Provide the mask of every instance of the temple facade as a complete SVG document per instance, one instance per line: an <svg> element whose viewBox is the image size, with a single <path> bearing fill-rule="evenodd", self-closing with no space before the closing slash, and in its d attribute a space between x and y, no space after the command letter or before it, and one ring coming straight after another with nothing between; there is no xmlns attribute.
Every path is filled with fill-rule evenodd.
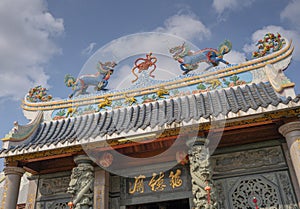
<svg viewBox="0 0 300 209"><path fill-rule="evenodd" d="M2 139L3 145L0 155L5 161L5 181L0 209L16 209L22 175L27 171L28 187L25 208L30 209L105 209L245 209L297 209L300 205L300 96L295 94L294 85L284 73L292 59L293 46L291 41L274 34L266 34L265 41L273 47L256 51L253 59L239 64L223 65L229 62L217 59L231 50L231 43L227 41L216 51L201 52L201 60L211 64L211 68L203 73L197 70L199 62L188 63L188 56L200 57L199 52L192 55L186 51L184 44L170 49L173 58L178 61L184 74L168 80L155 80L151 73L158 73L159 61L154 52L136 60L132 69L135 78L131 87L123 90L103 90L116 67L115 62L99 63L98 69L99 75L103 75L95 86L85 74L77 80L68 75L65 79L66 85L74 88L69 99L55 100L40 86L31 89L22 103L24 114L30 121L27 125L20 125L16 122L12 130ZM87 86L93 86L100 93L86 94Z"/></svg>

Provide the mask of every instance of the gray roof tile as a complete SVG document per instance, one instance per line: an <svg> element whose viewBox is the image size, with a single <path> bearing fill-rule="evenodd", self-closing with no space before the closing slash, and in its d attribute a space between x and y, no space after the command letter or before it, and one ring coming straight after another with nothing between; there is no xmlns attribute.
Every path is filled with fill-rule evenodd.
<svg viewBox="0 0 300 209"><path fill-rule="evenodd" d="M152 128L166 124L171 124L174 122L190 121L192 118L197 120L202 117L206 119L211 116L226 115L231 112L234 113L241 111L247 112L250 108L256 110L260 107L267 107L270 105L276 106L281 103L286 104L291 101L298 102L300 98L299 94L296 98L281 98L274 90L269 83L262 83L258 84L253 84L240 87L226 89L199 94L180 97L144 104L102 112L54 121L41 123L34 136L23 144L12 147L7 150L2 149L1 153L11 151L47 146L54 144L78 141L99 136L110 135L114 133L120 134L122 132L128 133L131 130L145 129L150 126Z"/></svg>

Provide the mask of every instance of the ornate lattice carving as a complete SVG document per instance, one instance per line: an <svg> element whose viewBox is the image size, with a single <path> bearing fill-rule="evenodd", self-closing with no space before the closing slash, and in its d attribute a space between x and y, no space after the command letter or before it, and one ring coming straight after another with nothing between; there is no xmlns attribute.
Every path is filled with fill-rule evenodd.
<svg viewBox="0 0 300 209"><path fill-rule="evenodd" d="M282 207L279 194L278 189L273 183L268 181L262 177L256 176L253 178L248 178L240 180L233 189L231 194L232 208L235 209L248 209L255 208L255 205L253 201L254 196L257 200L257 204L259 208L277 209Z"/></svg>
<svg viewBox="0 0 300 209"><path fill-rule="evenodd" d="M194 209L213 209L217 208L216 196L215 191L213 184L212 177L212 171L209 157L209 153L208 149L203 145L194 145L189 153L190 165L190 171L192 179L191 178L192 184L192 191L194 198L193 197Z"/></svg>
<svg viewBox="0 0 300 209"><path fill-rule="evenodd" d="M49 209L69 209L68 204L68 202L58 202L54 201L56 202L49 202L46 204L46 208Z"/></svg>
<svg viewBox="0 0 300 209"><path fill-rule="evenodd" d="M50 209L69 209L67 202L65 203L57 203Z"/></svg>

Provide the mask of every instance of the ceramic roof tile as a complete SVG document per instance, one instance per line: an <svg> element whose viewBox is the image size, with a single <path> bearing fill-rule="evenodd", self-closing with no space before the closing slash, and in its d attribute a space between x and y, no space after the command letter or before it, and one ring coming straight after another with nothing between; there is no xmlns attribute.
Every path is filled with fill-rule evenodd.
<svg viewBox="0 0 300 209"><path fill-rule="evenodd" d="M251 108L256 110L260 107L266 107L270 105L276 106L280 103L286 104L291 101L297 102L300 101L300 94L295 98L280 98L269 84L260 83L260 84L245 85L244 87L239 87L219 90L206 93L168 99L151 103L143 104L115 110L102 112L54 121L41 123L37 130L32 137L23 144L12 146L7 150L2 149L0 153L12 151L53 145L60 143L71 142L75 140L81 140L109 134L125 132L132 130L144 129L150 126L152 128L175 122L189 121L193 119L207 118L211 116L217 116L221 114L226 115L230 112L236 113L241 110L246 112Z"/></svg>

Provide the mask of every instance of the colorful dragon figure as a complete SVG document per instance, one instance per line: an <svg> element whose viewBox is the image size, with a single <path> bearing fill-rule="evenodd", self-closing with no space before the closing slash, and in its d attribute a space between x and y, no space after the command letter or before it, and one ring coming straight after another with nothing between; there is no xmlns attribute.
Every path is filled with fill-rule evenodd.
<svg viewBox="0 0 300 209"><path fill-rule="evenodd" d="M268 33L266 34L265 34L264 38L258 41L256 45L257 47L258 45L258 50L252 53L252 57L256 58L265 56L266 55L277 51L281 49L285 43L285 41L282 37L281 39L281 36L278 32L275 36L273 33Z"/></svg>
<svg viewBox="0 0 300 209"><path fill-rule="evenodd" d="M182 45L171 48L169 51L172 55L174 59L180 63L180 67L182 71L186 74L191 71L196 69L199 67L199 63L204 62L208 63L210 65L209 66L206 70L212 67L217 66L218 66L220 62L221 62L228 65L230 63L223 59L223 56L231 51L232 47L232 43L230 41L226 40L224 42L219 45L218 49L208 48L203 49L195 52L192 52L186 44L184 42Z"/></svg>
<svg viewBox="0 0 300 209"><path fill-rule="evenodd" d="M88 87L93 86L94 86L95 90L97 91L104 90L107 85L108 85L108 81L110 77L114 70L114 68L117 64L114 62L104 62L106 63L99 62L97 66L97 68L98 72L94 74L88 74L80 76L77 80L72 76L68 74L65 77L64 81L67 87L72 87L73 93L69 95L69 98L82 94L86 94L87 92Z"/></svg>

